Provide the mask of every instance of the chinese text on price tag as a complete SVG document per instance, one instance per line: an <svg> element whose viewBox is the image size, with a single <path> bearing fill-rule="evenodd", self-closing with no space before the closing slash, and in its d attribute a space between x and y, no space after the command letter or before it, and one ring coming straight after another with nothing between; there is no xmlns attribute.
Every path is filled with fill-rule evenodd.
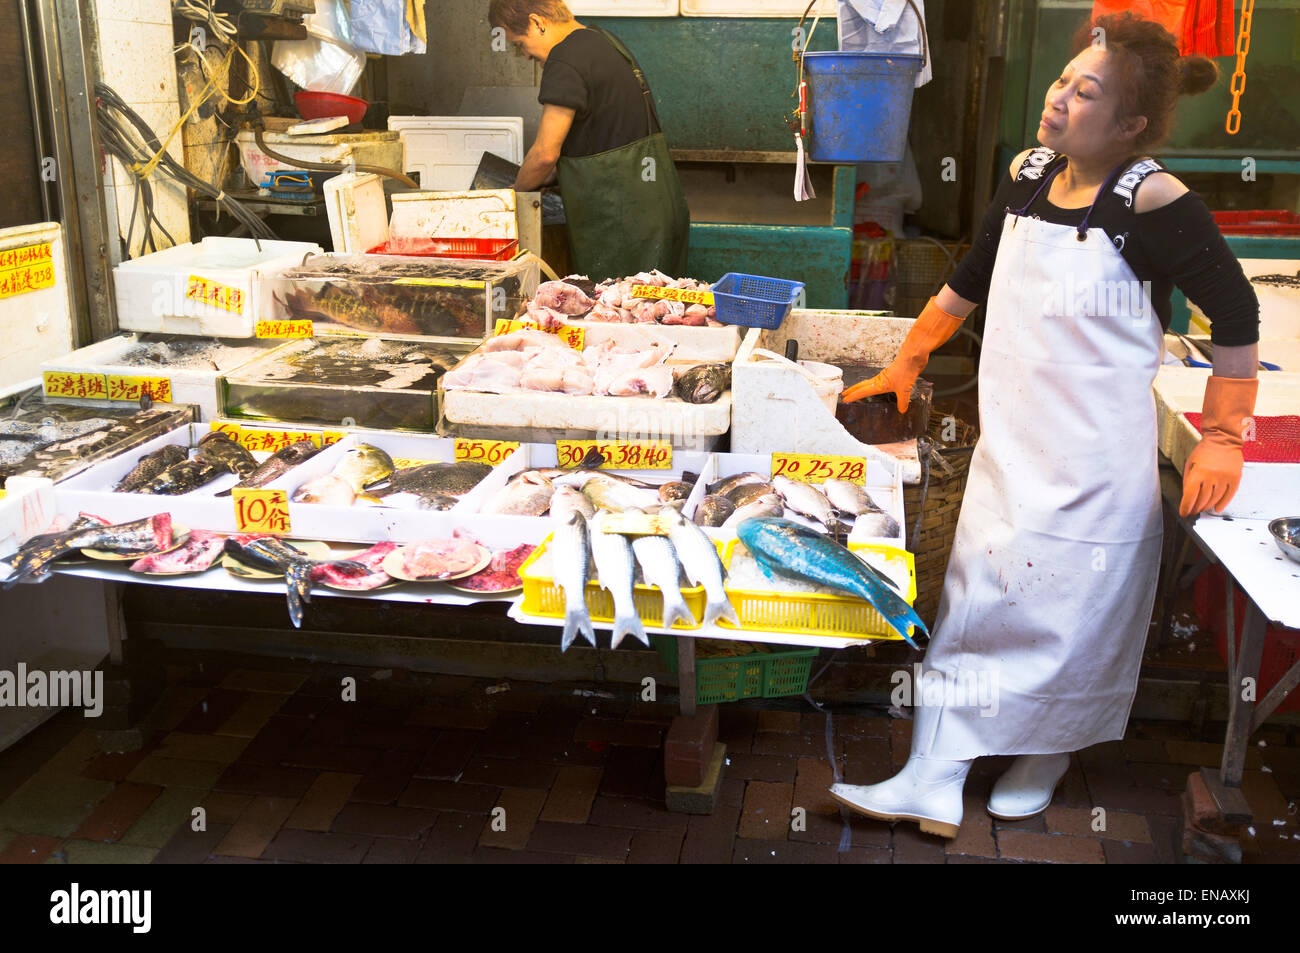
<svg viewBox="0 0 1300 953"><path fill-rule="evenodd" d="M527 320L513 319L498 319L494 328L494 337L523 330L541 330L558 336L572 348L579 350L583 349L585 341L585 329L580 327L566 326L544 329L535 322Z"/></svg>
<svg viewBox="0 0 1300 953"><path fill-rule="evenodd" d="M256 338L270 339L311 338L314 334L313 322L309 319L296 320L268 321L262 320L257 322L255 332Z"/></svg>
<svg viewBox="0 0 1300 953"><path fill-rule="evenodd" d="M116 375L107 375L106 382L107 396L109 400L138 401L144 393L148 393L151 399L158 402L170 402L172 399L170 379L166 378Z"/></svg>
<svg viewBox="0 0 1300 953"><path fill-rule="evenodd" d="M232 493L235 510L237 532L243 533L257 533L286 534L290 532L289 504L286 490L235 488Z"/></svg>
<svg viewBox="0 0 1300 953"><path fill-rule="evenodd" d="M189 275L186 286L186 297L220 309L236 313L242 313L244 305L244 295L243 290L229 287L196 275Z"/></svg>
<svg viewBox="0 0 1300 953"><path fill-rule="evenodd" d="M70 372L52 372L48 371L43 373L44 392L47 397L107 398L106 375Z"/></svg>
<svg viewBox="0 0 1300 953"><path fill-rule="evenodd" d="M632 296L637 298L678 301L688 304L698 304L706 306L714 306L714 294L710 291L701 291L671 288L665 288L646 285L635 285L632 290Z"/></svg>

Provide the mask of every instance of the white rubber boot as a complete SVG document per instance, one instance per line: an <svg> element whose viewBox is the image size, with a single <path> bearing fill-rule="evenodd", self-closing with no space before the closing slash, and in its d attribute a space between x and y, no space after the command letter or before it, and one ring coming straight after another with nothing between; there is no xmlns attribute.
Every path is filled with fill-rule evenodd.
<svg viewBox="0 0 1300 953"><path fill-rule="evenodd" d="M856 812L885 821L911 820L919 823L921 831L947 838L955 838L963 816L962 790L972 762L940 760L924 757L933 735L933 719L938 718L938 709L923 707L917 709L913 735L912 753L903 768L891 779L872 785L834 784L829 790L833 798Z"/></svg>
<svg viewBox="0 0 1300 953"><path fill-rule="evenodd" d="M987 805L988 814L1002 820L1020 820L1029 818L1041 813L1050 805L1056 787L1069 768L1069 754L1052 754L1048 755L1023 755L1018 757L996 782Z"/></svg>

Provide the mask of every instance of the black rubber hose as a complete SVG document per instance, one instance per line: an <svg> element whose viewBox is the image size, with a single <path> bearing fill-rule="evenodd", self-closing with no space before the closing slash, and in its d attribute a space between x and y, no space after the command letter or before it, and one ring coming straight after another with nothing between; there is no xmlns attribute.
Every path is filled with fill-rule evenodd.
<svg viewBox="0 0 1300 953"><path fill-rule="evenodd" d="M349 165L315 162L286 156L272 150L264 141L263 130L254 128L256 144L261 151L269 157L290 167L316 171L332 171L341 173L347 171L367 172L395 179L411 188L418 189L419 185L416 181L403 173L380 167L360 164Z"/></svg>

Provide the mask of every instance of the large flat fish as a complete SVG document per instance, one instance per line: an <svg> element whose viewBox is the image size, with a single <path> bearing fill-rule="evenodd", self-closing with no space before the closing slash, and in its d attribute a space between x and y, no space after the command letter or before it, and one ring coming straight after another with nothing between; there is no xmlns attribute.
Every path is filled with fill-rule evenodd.
<svg viewBox="0 0 1300 953"><path fill-rule="evenodd" d="M892 582L828 536L792 521L781 519L749 519L737 526L737 535L771 579L774 574L805 580L844 591L873 605L890 626L912 647L917 647L908 631L909 625L928 635L928 630L921 619L894 588Z"/></svg>

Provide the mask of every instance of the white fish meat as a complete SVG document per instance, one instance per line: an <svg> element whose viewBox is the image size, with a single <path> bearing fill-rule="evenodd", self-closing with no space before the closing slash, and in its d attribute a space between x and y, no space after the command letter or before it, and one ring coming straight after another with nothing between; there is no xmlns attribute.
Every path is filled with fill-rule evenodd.
<svg viewBox="0 0 1300 953"><path fill-rule="evenodd" d="M529 347L558 348L569 349L568 345L556 335L536 330L529 329L487 338L479 350L484 354L500 351L522 350Z"/></svg>
<svg viewBox="0 0 1300 953"><path fill-rule="evenodd" d="M540 307L552 309L564 315L581 315L592 309L596 302L586 295L580 288L563 281L549 281L539 285L532 303Z"/></svg>
<svg viewBox="0 0 1300 953"><path fill-rule="evenodd" d="M725 570L714 544L701 528L676 511L665 511L663 515L669 527L669 538L673 544L685 575L695 585L703 586L706 590L707 602L704 624L710 625L724 618L739 627L739 619L726 594L724 587Z"/></svg>
<svg viewBox="0 0 1300 953"><path fill-rule="evenodd" d="M609 384L608 391L609 396L632 396L647 395L657 398L665 398L673 392L674 380L670 367L658 365L652 367L637 369L626 373L616 378Z"/></svg>
<svg viewBox="0 0 1300 953"><path fill-rule="evenodd" d="M646 583L661 590L663 601L663 628L671 628L678 620L693 628L698 622L687 605L680 589L681 567L674 546L668 538L656 535L638 537L632 540L632 548Z"/></svg>
<svg viewBox="0 0 1300 953"><path fill-rule="evenodd" d="M563 590L565 598L565 622L561 640L561 651L566 651L580 633L594 648L596 640L586 600L586 587L591 578L592 554L588 523L579 513L573 513L567 521L557 527L552 537L551 552L554 582Z"/></svg>
<svg viewBox="0 0 1300 953"><path fill-rule="evenodd" d="M600 585L610 593L613 599L615 614L610 647L615 649L628 634L649 646L649 640L635 604L634 590L635 580L635 561L632 548L627 537L621 534L604 532L603 528L608 512L599 512L591 522L591 549Z"/></svg>
<svg viewBox="0 0 1300 953"><path fill-rule="evenodd" d="M356 494L352 486L347 480L333 474L326 474L307 481L294 492L291 498L293 502L299 503L341 506L350 506L355 502Z"/></svg>
<svg viewBox="0 0 1300 953"><path fill-rule="evenodd" d="M455 539L425 540L406 547L402 566L408 576L424 579L435 579L451 577L465 573L481 561L484 554L483 548L473 540Z"/></svg>
<svg viewBox="0 0 1300 953"><path fill-rule="evenodd" d="M211 568L222 555L225 538L222 534L201 530L192 530L182 546L170 552L148 555L136 561L129 567L131 572L161 574L193 572L201 572Z"/></svg>

